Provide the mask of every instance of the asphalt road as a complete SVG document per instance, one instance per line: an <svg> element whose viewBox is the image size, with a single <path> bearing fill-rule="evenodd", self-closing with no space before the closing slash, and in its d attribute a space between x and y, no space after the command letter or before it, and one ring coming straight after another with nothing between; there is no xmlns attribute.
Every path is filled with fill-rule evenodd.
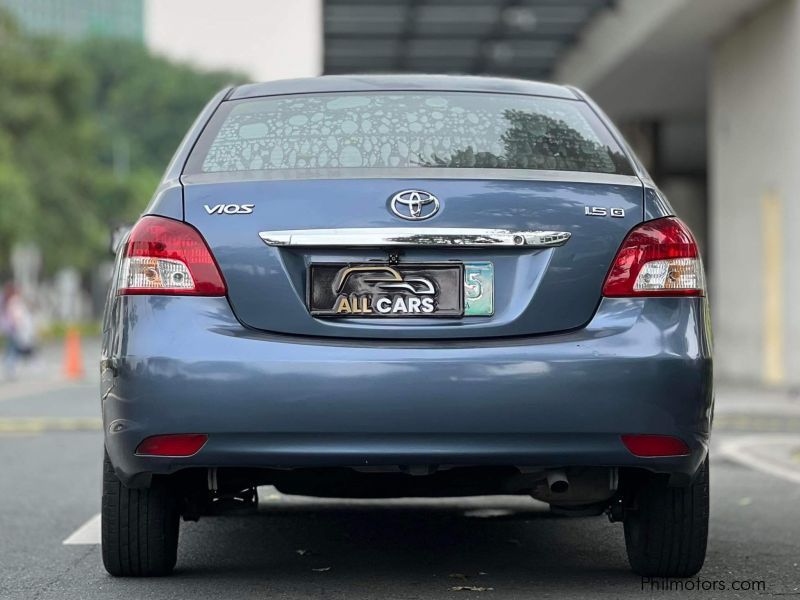
<svg viewBox="0 0 800 600"><path fill-rule="evenodd" d="M571 519L553 517L542 504L523 498L475 498L454 500L326 501L284 496L262 489L260 514L252 517L220 517L182 525L177 571L171 578L144 580L110 578L101 567L95 516L99 511L102 437L99 429L97 387L93 382L67 385L37 379L0 387L0 599L185 598L431 598L473 596L496 598L548 598L733 597L800 596L800 461L794 481L791 456L770 474L770 450L761 451L754 467L745 465L750 446L736 447L743 459L730 458L722 446L736 440L770 438L800 445L800 412L776 415L777 408L752 415L723 413L712 451L712 520L708 556L699 586L715 586L718 591L664 592L654 591L628 570L621 525L609 523L604 517ZM736 585L764 586L758 591L732 591ZM452 591L459 586L490 588L483 591ZM63 544L69 538L87 543Z"/></svg>

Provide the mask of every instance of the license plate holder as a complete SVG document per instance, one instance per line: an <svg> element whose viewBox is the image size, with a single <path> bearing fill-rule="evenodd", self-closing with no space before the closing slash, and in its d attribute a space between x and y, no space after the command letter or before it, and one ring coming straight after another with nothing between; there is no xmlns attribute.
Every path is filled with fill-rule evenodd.
<svg viewBox="0 0 800 600"><path fill-rule="evenodd" d="M458 318L464 316L464 264L455 262L437 263L408 263L394 264L377 262L356 264L338 263L312 263L307 270L307 308L314 317L385 318L432 318L443 317Z"/></svg>

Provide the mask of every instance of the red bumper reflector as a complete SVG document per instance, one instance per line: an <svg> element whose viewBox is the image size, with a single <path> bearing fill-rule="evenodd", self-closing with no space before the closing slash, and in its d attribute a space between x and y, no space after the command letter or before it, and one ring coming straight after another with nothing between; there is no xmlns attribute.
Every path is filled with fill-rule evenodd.
<svg viewBox="0 0 800 600"><path fill-rule="evenodd" d="M206 442L208 438L208 434L172 434L170 435L162 435L149 437L140 443L136 450L136 455L178 457L187 457L196 454L203 446Z"/></svg>
<svg viewBox="0 0 800 600"><path fill-rule="evenodd" d="M640 457L653 457L684 456L690 454L690 450L684 441L676 437L661 435L633 434L621 435L622 442L633 455Z"/></svg>

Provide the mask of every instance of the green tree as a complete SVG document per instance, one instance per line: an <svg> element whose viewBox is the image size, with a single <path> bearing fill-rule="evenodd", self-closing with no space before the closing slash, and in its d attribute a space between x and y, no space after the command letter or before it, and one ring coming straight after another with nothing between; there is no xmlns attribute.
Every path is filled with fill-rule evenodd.
<svg viewBox="0 0 800 600"><path fill-rule="evenodd" d="M181 139L199 111L212 95L224 86L244 80L243 76L224 72L200 72L188 66L174 64L163 58L151 55L144 47L130 42L105 39L94 39L75 47L73 59L91 67L94 82L90 110L102 124L108 137L103 159L110 162L114 141L122 139L129 147L131 164L163 171Z"/></svg>
<svg viewBox="0 0 800 600"><path fill-rule="evenodd" d="M224 73L204 73L154 56L137 43L98 39L78 43L32 37L22 33L5 13L0 14L0 272L7 268L10 248L18 241L35 241L43 250L46 272L67 265L89 270L106 250L109 224L133 220L146 205L168 161L192 120L214 92L228 83L243 80L241 76Z"/></svg>

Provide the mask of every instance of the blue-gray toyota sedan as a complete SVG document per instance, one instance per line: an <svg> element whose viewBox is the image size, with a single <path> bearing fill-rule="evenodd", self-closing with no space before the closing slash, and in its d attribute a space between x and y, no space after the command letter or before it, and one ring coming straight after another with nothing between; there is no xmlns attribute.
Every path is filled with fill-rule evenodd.
<svg viewBox="0 0 800 600"><path fill-rule="evenodd" d="M622 523L632 570L644 576L689 576L700 570L705 556L709 503L708 445L713 405L711 339L703 269L696 242L604 114L579 90L550 84L491 78L422 76L352 76L280 81L222 90L205 108L178 149L150 205L120 246L104 324L101 370L105 450L102 511L102 556L112 575L166 575L176 564L179 522L255 506L257 485L272 485L286 494L341 497L451 496L485 494L527 494L565 515L606 515Z"/></svg>

